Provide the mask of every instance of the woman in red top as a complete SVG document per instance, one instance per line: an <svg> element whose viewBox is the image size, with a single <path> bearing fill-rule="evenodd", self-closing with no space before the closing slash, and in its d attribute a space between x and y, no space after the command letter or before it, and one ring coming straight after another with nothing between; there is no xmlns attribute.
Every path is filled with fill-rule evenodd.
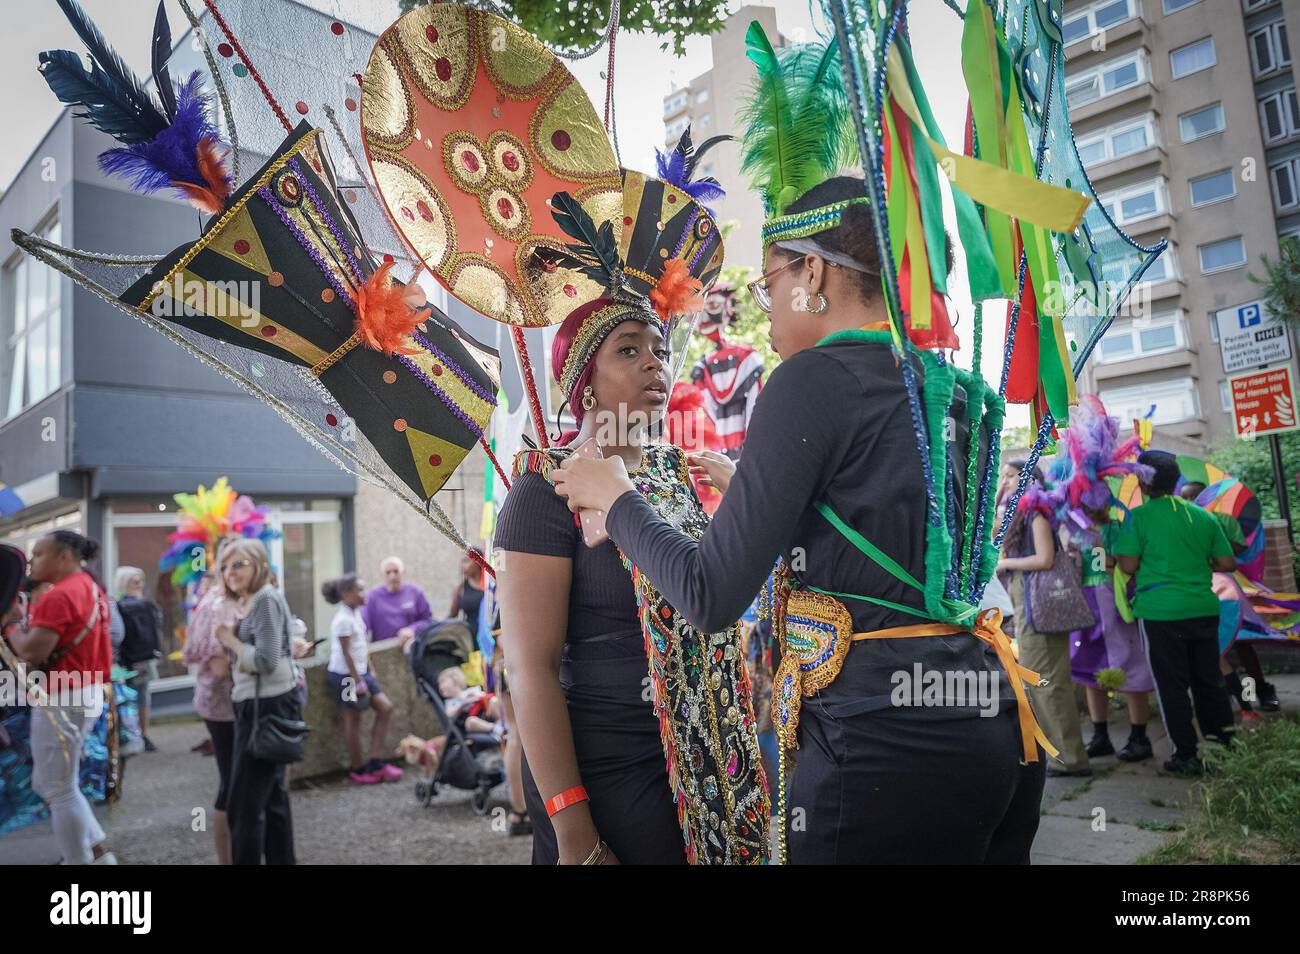
<svg viewBox="0 0 1300 954"><path fill-rule="evenodd" d="M108 602L102 590L82 564L98 555L99 544L69 530L57 530L39 539L32 551L30 573L34 581L51 583L53 587L35 602L26 628L18 628L9 638L14 651L27 663L46 669L50 704L34 709L31 723L32 787L49 805L54 834L66 864L117 863L105 845L105 836L79 786L80 758L85 737L100 714L111 667L111 645Z"/></svg>

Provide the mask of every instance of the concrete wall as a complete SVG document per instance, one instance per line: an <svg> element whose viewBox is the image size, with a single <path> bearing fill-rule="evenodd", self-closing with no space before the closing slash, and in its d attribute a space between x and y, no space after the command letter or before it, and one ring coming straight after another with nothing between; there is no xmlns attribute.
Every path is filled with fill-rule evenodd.
<svg viewBox="0 0 1300 954"><path fill-rule="evenodd" d="M303 718L312 728L307 743L304 761L291 768L293 780L308 779L349 769L341 712L335 703L324 660L316 660L307 664L308 704ZM385 744L385 756L395 756L397 742L406 735L413 734L426 739L441 733L439 722L429 702L418 694L405 656L395 639L373 645L369 663L384 692L393 701L394 707ZM368 710L362 714L362 746L368 746L374 718L373 712Z"/></svg>

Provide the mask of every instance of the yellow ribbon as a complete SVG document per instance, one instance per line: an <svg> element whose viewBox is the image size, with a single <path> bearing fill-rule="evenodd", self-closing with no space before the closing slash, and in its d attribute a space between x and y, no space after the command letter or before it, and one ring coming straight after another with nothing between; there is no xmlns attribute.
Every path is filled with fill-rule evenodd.
<svg viewBox="0 0 1300 954"><path fill-rule="evenodd" d="M926 139L952 184L975 201L1024 221L1061 233L1071 232L1079 226L1091 200L1081 193L1022 175L978 159L953 152L927 135ZM925 127L908 82L906 70L896 47L891 46L887 56L887 75L889 90L901 108L923 136Z"/></svg>

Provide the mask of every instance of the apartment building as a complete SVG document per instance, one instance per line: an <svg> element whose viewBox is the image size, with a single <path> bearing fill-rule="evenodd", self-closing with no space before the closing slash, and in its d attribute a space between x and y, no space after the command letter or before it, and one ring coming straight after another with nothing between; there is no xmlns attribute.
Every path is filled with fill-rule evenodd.
<svg viewBox="0 0 1300 954"><path fill-rule="evenodd" d="M1084 389L1098 392L1111 412L1124 418L1152 413L1157 433L1183 448L1204 448L1233 436L1228 387L1218 341L1217 313L1249 305L1261 296L1247 274L1263 275L1262 256L1276 258L1279 236L1300 233L1300 115L1287 30L1300 16L1300 0L1098 0L1065 3L1066 90L1079 155L1107 214L1136 241L1148 248L1165 238L1169 247L1148 271L1135 299L1142 306L1119 318L1098 347L1081 380ZM1141 257L1137 252L1108 268L1106 278L1120 282ZM1090 221L1100 225L1103 216L1094 208Z"/></svg>
<svg viewBox="0 0 1300 954"><path fill-rule="evenodd" d="M744 6L728 18L723 29L711 36L712 68L664 97L665 149L672 149L689 124L696 145L717 134L741 135L734 123L735 115L747 93L753 73L753 66L746 56L745 34L751 22L758 20L775 46L785 46L785 40L778 35L775 8L764 6ZM695 175L715 177L727 191L726 197L712 205L720 223L735 222L738 226L726 238L726 263L753 267L761 272L761 245L758 232L764 217L761 201L749 188L748 180L740 173L740 142L726 142L714 147L702 161Z"/></svg>

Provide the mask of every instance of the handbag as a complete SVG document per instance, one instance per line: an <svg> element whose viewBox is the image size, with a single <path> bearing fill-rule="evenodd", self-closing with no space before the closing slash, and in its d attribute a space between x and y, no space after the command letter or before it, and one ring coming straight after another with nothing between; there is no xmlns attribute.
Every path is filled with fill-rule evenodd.
<svg viewBox="0 0 1300 954"><path fill-rule="evenodd" d="M1064 633L1091 628L1096 624L1097 620L1083 593L1080 566L1071 555L1058 545L1053 535L1055 554L1051 569L1027 572L1025 603L1030 622L1034 630L1043 634Z"/></svg>
<svg viewBox="0 0 1300 954"><path fill-rule="evenodd" d="M301 699L297 685L288 692L300 718L293 718L272 713L262 717L260 710L260 671L255 678L253 725L246 748L247 753L254 758L273 763L288 764L302 761L304 757L305 741L311 727L301 719ZM285 652L293 667L291 642L286 637Z"/></svg>

